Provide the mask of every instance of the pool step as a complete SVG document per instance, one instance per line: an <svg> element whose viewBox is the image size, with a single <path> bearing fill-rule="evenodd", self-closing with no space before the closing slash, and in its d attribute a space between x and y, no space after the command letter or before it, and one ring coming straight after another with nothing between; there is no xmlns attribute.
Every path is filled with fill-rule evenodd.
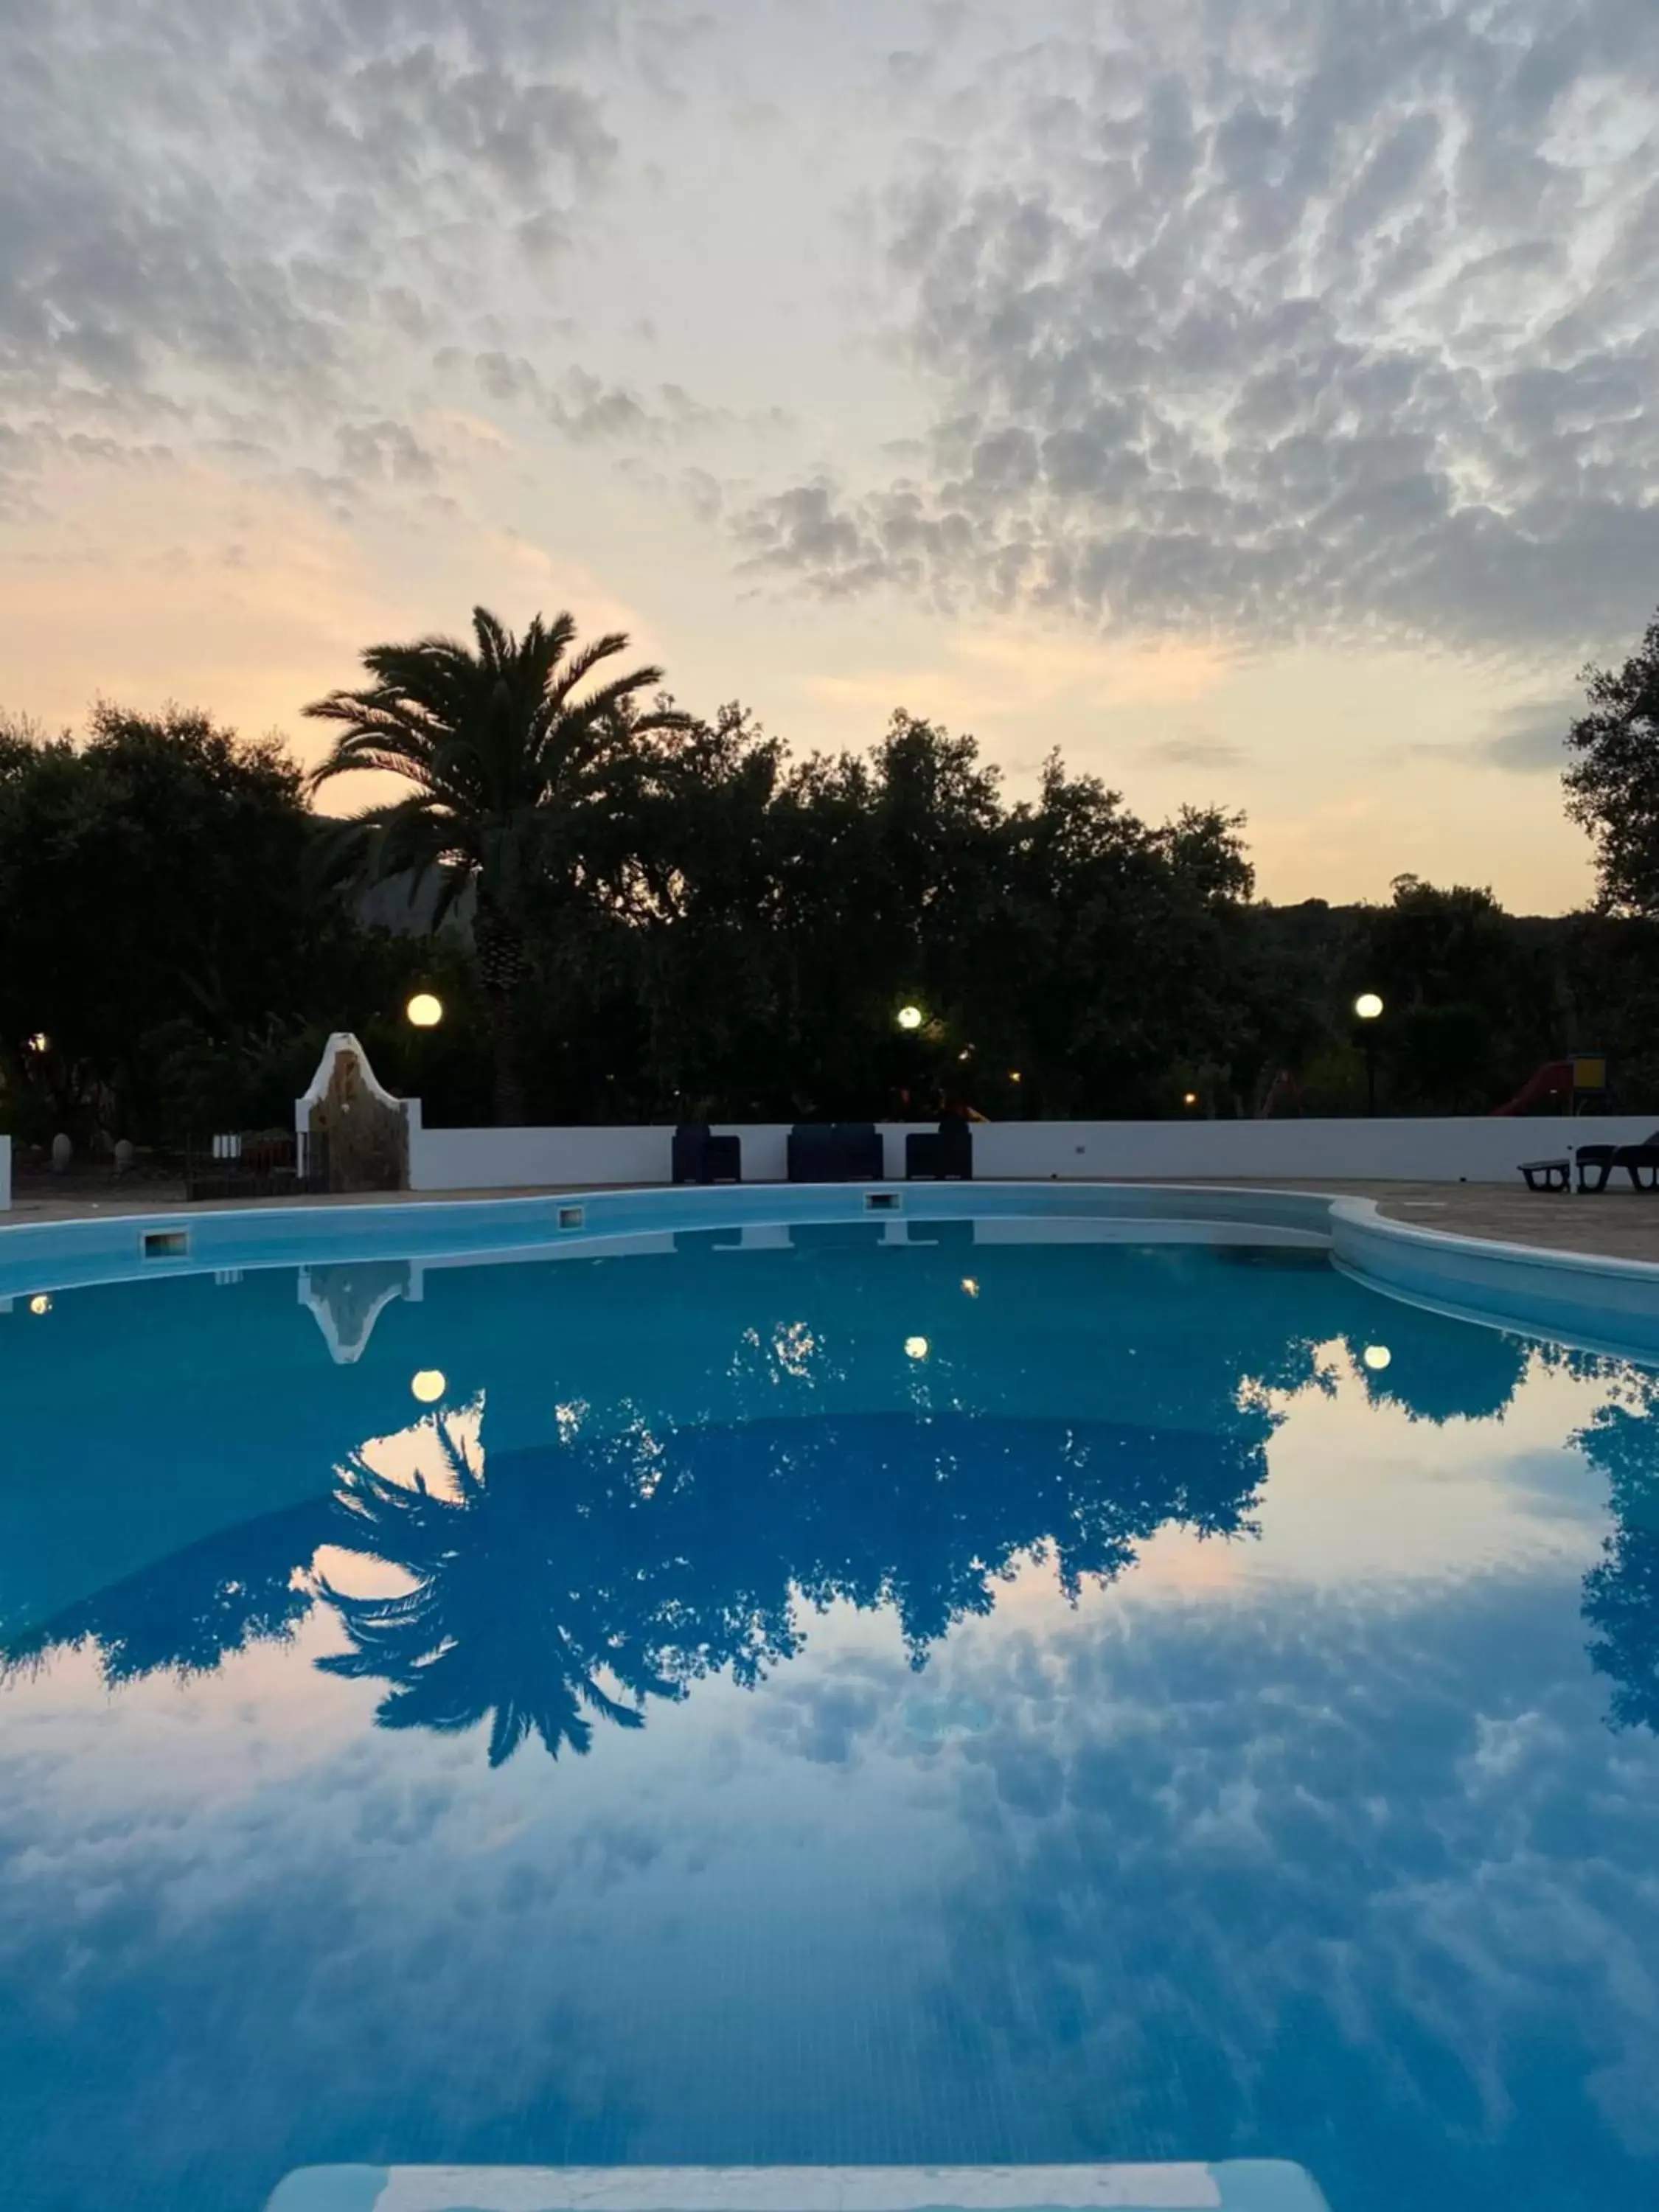
<svg viewBox="0 0 1659 2212"><path fill-rule="evenodd" d="M1329 2212L1324 2197L1305 2169L1286 2161L1249 2160L1206 2164L984 2166L563 2167L351 2166L304 2168L289 2176L270 2197L265 2212Z"/></svg>

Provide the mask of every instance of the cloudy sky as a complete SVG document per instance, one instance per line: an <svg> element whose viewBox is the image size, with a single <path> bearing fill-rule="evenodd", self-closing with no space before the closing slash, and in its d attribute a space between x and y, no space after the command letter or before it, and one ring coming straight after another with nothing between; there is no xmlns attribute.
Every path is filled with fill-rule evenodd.
<svg viewBox="0 0 1659 2212"><path fill-rule="evenodd" d="M1212 797L1246 807L1267 895L1379 896L1396 872L1486 882L1522 910L1570 905L1589 883L1553 774L1580 665L1628 651L1659 595L1659 12L1650 0L0 0L0 707L73 721L98 693L145 705L173 696L316 749L297 712L376 637L461 626L477 599L517 623L539 607L630 629L694 707L740 695L795 745L867 744L897 703L977 732L1018 789L1054 743L1150 813Z"/></svg>

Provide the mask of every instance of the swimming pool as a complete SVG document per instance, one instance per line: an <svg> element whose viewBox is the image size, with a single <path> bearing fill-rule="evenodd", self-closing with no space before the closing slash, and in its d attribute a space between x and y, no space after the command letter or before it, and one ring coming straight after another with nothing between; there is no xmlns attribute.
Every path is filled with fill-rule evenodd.
<svg viewBox="0 0 1659 2212"><path fill-rule="evenodd" d="M1285 2157L1306 2164L1338 2212L1444 2207L1624 2212L1659 2193L1659 1383L1648 1369L1529 1342L1383 1297L1296 1240L1012 1219L765 1224L491 1264L369 1257L19 1296L0 1320L6 1448L0 1518L0 2197L16 2212L252 2212L287 2169L312 2161L946 2163Z"/></svg>

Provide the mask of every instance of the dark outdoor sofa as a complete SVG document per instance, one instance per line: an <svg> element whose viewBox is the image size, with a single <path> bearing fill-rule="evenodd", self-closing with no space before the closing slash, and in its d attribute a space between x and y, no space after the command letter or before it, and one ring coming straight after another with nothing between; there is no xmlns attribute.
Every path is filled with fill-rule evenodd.
<svg viewBox="0 0 1659 2212"><path fill-rule="evenodd" d="M878 1182L884 1179L884 1154L881 1132L872 1123L799 1123L791 1129L787 1139L787 1180L792 1182Z"/></svg>

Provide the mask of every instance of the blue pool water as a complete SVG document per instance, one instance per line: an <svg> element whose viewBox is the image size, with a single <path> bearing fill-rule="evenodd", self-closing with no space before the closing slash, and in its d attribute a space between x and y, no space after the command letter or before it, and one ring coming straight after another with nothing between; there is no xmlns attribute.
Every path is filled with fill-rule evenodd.
<svg viewBox="0 0 1659 2212"><path fill-rule="evenodd" d="M1659 1378L1391 1303L1298 1250L1053 1240L1011 1223L761 1231L551 1263L338 1266L87 1290L0 1313L0 2200L13 2212L253 2212L284 2170L307 2161L948 2162L1286 2157L1306 2164L1338 2212L1634 2212L1659 2197Z"/></svg>

